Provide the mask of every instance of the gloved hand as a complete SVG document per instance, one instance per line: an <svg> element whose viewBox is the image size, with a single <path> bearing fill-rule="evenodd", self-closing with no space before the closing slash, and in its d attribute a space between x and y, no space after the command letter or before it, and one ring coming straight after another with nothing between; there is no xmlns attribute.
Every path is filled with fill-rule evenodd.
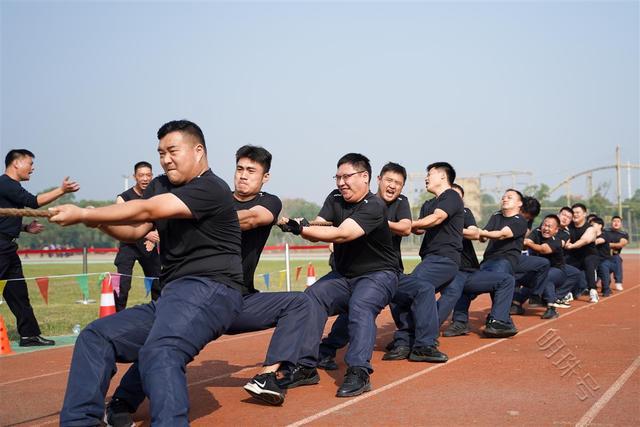
<svg viewBox="0 0 640 427"><path fill-rule="evenodd" d="M289 232L295 235L300 235L304 226L309 226L309 221L304 218L299 218L298 220L294 219L289 219L285 224L279 224L280 229L284 232Z"/></svg>

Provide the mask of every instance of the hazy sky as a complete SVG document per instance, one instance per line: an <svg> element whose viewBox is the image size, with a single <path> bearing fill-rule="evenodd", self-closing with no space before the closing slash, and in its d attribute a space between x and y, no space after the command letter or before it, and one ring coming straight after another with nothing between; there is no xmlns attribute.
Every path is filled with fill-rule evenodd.
<svg viewBox="0 0 640 427"><path fill-rule="evenodd" d="M40 2L0 0L1 65L0 146L3 155L11 148L28 148L36 153L36 173L25 187L34 192L59 183L65 174L81 182L80 199L111 199L123 189L123 177L138 160L150 160L159 171L156 131L166 121L187 117L204 128L212 170L232 185L235 149L247 143L263 146L273 152L272 180L264 189L285 198L300 197L320 203L332 188L337 158L349 151L361 152L370 158L375 171L388 161L401 162L410 172L420 172L432 161L450 161L464 178L484 172L523 170L533 172L532 183L556 184L570 174L614 163L615 144L621 145L623 160L640 164L639 1L564 2L327 2L323 3L217 2ZM595 174L595 182L614 182L612 171ZM632 189L639 188L639 173L632 173ZM576 193L584 192L584 178L573 187Z"/></svg>

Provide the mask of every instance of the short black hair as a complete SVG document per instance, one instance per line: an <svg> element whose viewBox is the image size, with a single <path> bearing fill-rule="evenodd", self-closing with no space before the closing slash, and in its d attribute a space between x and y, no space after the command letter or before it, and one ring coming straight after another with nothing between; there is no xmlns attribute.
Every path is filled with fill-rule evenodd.
<svg viewBox="0 0 640 427"><path fill-rule="evenodd" d="M597 216L595 216L589 220L589 224L596 223L604 227L604 220L601 218Z"/></svg>
<svg viewBox="0 0 640 427"><path fill-rule="evenodd" d="M369 159L365 156L359 153L348 153L341 157L338 162L337 165L338 168L343 164L347 163L353 165L357 169L365 169L368 173L369 177L371 177L371 167Z"/></svg>
<svg viewBox="0 0 640 427"><path fill-rule="evenodd" d="M15 160L19 158L27 156L35 159L35 155L30 151L26 149L11 149L7 154L5 158L5 167L9 167L10 164Z"/></svg>
<svg viewBox="0 0 640 427"><path fill-rule="evenodd" d="M427 166L427 172L434 168L437 169L443 169L447 177L448 182L450 185L454 183L456 176L455 170L452 165L446 162L436 162Z"/></svg>
<svg viewBox="0 0 640 427"><path fill-rule="evenodd" d="M172 121L166 123L159 128L157 135L158 141L165 137L169 133L177 131L194 137L199 143L203 145L206 154L206 145L204 136L202 131L200 127L196 124L190 121L186 120L178 120Z"/></svg>
<svg viewBox="0 0 640 427"><path fill-rule="evenodd" d="M143 168L148 168L151 170L152 170L152 166L149 162L143 161L139 161L141 162L137 162L134 166L134 174L136 173L138 169Z"/></svg>
<svg viewBox="0 0 640 427"><path fill-rule="evenodd" d="M379 176L381 177L387 172L392 172L397 173L403 176L403 182L406 182L407 177L407 173L405 168L401 165L397 163L391 162L389 162L383 166L380 172Z"/></svg>
<svg viewBox="0 0 640 427"><path fill-rule="evenodd" d="M620 216L616 215L615 214L612 218L612 221L616 219L620 219L622 222L622 218Z"/></svg>
<svg viewBox="0 0 640 427"><path fill-rule="evenodd" d="M541 208L540 202L534 197L530 196L525 196L522 200L523 203L521 209L522 212L528 214L533 218L537 217L539 215Z"/></svg>
<svg viewBox="0 0 640 427"><path fill-rule="evenodd" d="M573 212L571 208L572 207L567 206L563 206L559 211L559 213L564 212L562 211L567 211L571 214L573 214Z"/></svg>
<svg viewBox="0 0 640 427"><path fill-rule="evenodd" d="M520 199L523 203L524 206L524 198L523 194L519 191L515 189L511 188L510 188L506 190L505 189L505 193L510 192L514 192L518 195Z"/></svg>
<svg viewBox="0 0 640 427"><path fill-rule="evenodd" d="M464 190L462 186L456 183L454 183L450 186L454 189L458 189L462 194L463 197L465 195Z"/></svg>
<svg viewBox="0 0 640 427"><path fill-rule="evenodd" d="M253 161L259 164L263 167L264 173L269 172L272 160L272 156L270 152L264 148L259 146L248 145L244 145L237 150L236 155L236 163L242 158L248 158Z"/></svg>
<svg viewBox="0 0 640 427"><path fill-rule="evenodd" d="M572 212L574 208L580 208L585 212L589 211L588 210L586 206L584 204L580 203L576 203L571 206Z"/></svg>
<svg viewBox="0 0 640 427"><path fill-rule="evenodd" d="M561 225L560 220L558 216L554 214L549 214L544 217L544 221L545 220L549 218L550 218L556 221L558 228Z"/></svg>

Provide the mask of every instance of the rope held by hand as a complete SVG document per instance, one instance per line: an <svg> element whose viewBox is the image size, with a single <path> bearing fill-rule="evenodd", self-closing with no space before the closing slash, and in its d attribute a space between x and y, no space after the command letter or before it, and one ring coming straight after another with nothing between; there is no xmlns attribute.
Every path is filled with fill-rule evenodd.
<svg viewBox="0 0 640 427"><path fill-rule="evenodd" d="M309 226L333 226L333 223L329 221L309 221ZM290 218L283 217L278 220L277 224L280 225L285 224L289 219Z"/></svg>
<svg viewBox="0 0 640 427"><path fill-rule="evenodd" d="M47 210L41 210L25 208L24 209L8 208L0 208L0 217L41 217L48 218L54 215L53 213Z"/></svg>

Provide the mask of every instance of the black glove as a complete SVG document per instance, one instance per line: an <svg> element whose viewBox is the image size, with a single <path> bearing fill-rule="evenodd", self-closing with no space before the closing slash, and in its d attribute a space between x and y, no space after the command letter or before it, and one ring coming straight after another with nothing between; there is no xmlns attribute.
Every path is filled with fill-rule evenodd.
<svg viewBox="0 0 640 427"><path fill-rule="evenodd" d="M280 229L284 232L289 232L295 235L300 235L304 226L309 226L309 222L303 217L299 222L294 219L289 219L287 223L279 225Z"/></svg>

